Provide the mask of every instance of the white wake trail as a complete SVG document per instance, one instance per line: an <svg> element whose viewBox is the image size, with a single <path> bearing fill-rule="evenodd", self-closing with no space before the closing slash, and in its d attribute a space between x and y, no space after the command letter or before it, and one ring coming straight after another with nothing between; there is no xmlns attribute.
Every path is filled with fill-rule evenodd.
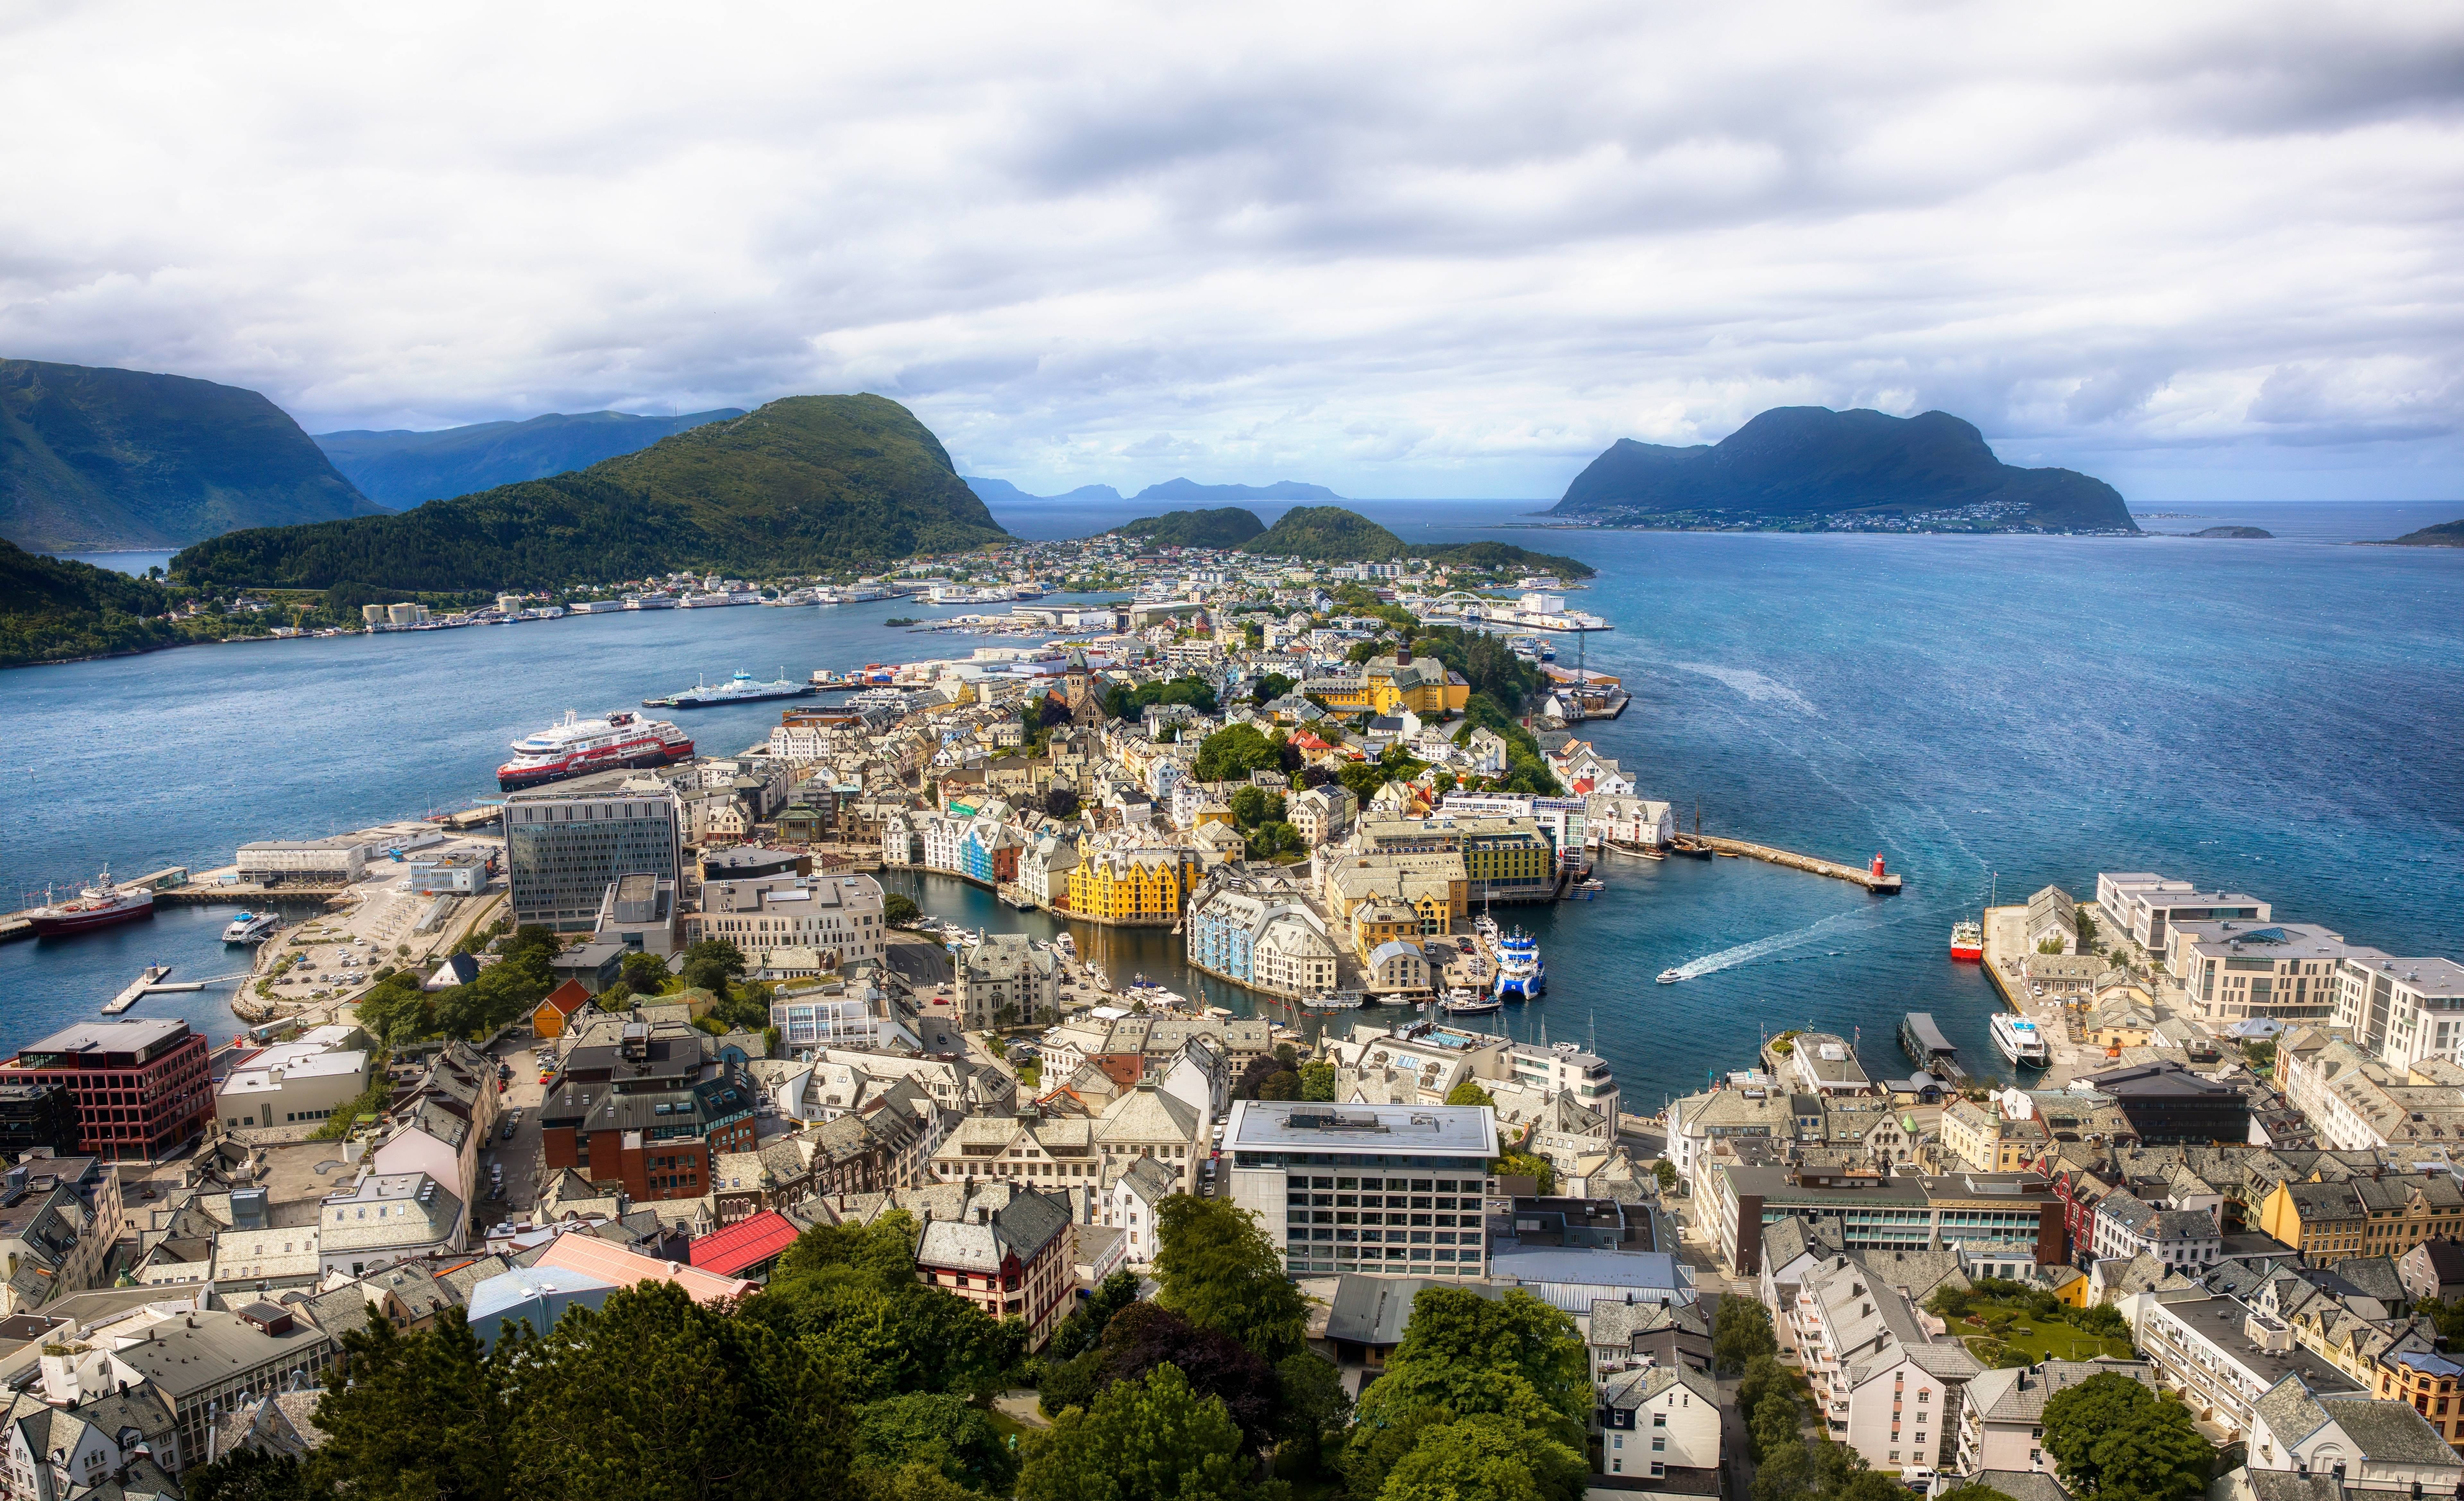
<svg viewBox="0 0 2464 1501"><path fill-rule="evenodd" d="M1694 960L1676 967L1675 978L1680 981L1695 979L1757 960L1814 940L1821 935L1859 915L1841 912L1799 930L1749 941Z"/></svg>

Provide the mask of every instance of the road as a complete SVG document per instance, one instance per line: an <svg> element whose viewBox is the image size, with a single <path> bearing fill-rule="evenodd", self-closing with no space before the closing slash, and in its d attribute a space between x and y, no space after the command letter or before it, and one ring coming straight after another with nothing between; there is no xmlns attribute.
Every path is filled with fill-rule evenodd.
<svg viewBox="0 0 2464 1501"><path fill-rule="evenodd" d="M545 1093L531 1056L539 1042L525 1028L508 1036L493 1048L494 1055L513 1068L513 1078L499 1099L507 1119L516 1109L523 1112L510 1141L502 1136L502 1119L480 1154L479 1175L481 1201L474 1210L473 1223L481 1231L504 1220L524 1220L536 1205L541 1179L539 1113ZM486 1197L492 1163L503 1163L503 1197Z"/></svg>

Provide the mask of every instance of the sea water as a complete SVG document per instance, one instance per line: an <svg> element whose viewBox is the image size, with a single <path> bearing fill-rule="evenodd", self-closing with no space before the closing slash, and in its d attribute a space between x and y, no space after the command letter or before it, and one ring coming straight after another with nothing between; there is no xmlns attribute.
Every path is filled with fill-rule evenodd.
<svg viewBox="0 0 2464 1501"><path fill-rule="evenodd" d="M1530 531L1535 502L1353 502L1413 541L1499 540L1582 558L1601 572L1573 602L1617 624L1559 654L1620 676L1635 701L1622 719L1582 732L1690 825L1699 801L1705 828L1861 865L1879 851L1909 883L1898 897L1747 860L1607 860L1598 900L1498 912L1536 932L1549 966L1548 999L1483 1021L1521 1035L1594 1045L1617 1071L1629 1108L1646 1111L1750 1058L1763 1033L1815 1026L1857 1038L1876 1072L1903 1069L1894 1034L1902 1011L1929 1009L1980 1072L1998 1068L1984 1032L1994 997L1976 968L1947 959L1947 929L1994 891L2011 902L2052 881L2089 898L2098 870L2145 870L2264 896L2277 913L2401 955L2464 951L2464 551L2350 546L2464 513L2456 506L2201 504L2150 529L2262 525L2283 541ZM965 652L976 640L885 629L888 615L960 613L884 601L836 608L648 612L437 632L202 648L0 674L12 735L0 784L0 900L94 872L226 865L245 839L316 836L489 796L507 743L568 708L593 713L744 668L759 674ZM89 1015L152 958L219 974L221 912L165 916L110 936L0 946L0 1048ZM776 702L680 715L707 751L739 750L778 720ZM1171 986L1247 1008L1238 993L1179 971L1165 935L1120 939L1117 957ZM1043 932L1050 919L1010 913L956 882L929 881L927 901L973 923ZM143 1002L136 1015L187 1015L219 1036L236 1028L209 994ZM1063 535L1129 519L1115 515L1000 514L1021 535Z"/></svg>

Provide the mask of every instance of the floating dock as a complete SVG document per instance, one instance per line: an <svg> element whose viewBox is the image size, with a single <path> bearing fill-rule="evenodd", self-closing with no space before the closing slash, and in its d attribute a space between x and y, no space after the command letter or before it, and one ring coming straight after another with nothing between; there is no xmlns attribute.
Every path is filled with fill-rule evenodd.
<svg viewBox="0 0 2464 1501"><path fill-rule="evenodd" d="M1898 872L1884 872L1873 868L1859 868L1750 842L1700 834L1689 836L1696 844L1716 853L1759 860L1857 884L1876 894L1897 894L1903 889L1903 879Z"/></svg>
<svg viewBox="0 0 2464 1501"><path fill-rule="evenodd" d="M139 978L101 1008L104 1015L119 1015L128 1010L151 988L170 973L170 965L148 965L141 974Z"/></svg>

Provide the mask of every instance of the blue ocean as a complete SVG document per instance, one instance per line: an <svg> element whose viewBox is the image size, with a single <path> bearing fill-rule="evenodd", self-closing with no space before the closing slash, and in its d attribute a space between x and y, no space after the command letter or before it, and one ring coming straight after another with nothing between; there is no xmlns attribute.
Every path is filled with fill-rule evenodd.
<svg viewBox="0 0 2464 1501"><path fill-rule="evenodd" d="M1763 1032L1812 1025L1857 1036L1878 1068L1900 1068L1894 1030L1903 1010L1930 1009L1981 1070L1991 994L1976 969L1947 959L1947 928L1996 890L2008 901L2052 881L2087 895L2099 870L2146 870L2263 895L2280 916L2316 922L2396 954L2457 954L2464 940L2464 552L2352 546L2464 514L2464 504L2204 504L2144 522L2160 533L2256 524L2277 541L1623 533L1529 529L1541 501L1356 502L1411 541L1502 540L1583 558L1601 573L1575 600L1617 625L1583 643L1587 665L1621 676L1633 707L1589 738L1706 829L1861 864L1879 853L1909 882L1897 897L1745 860L1610 863L1598 900L1526 912L1550 965L1549 999L1506 1014L1512 1031L1595 1045L1642 1111L1749 1059ZM568 709L604 710L743 667L762 675L965 651L967 637L914 637L880 625L907 606L668 612L399 636L214 647L0 674L12 737L0 775L0 899L115 871L225 864L247 838L312 836L486 796L507 741ZM221 973L220 913L176 912L113 934L0 947L0 1048L86 1015L158 955L190 975ZM761 738L777 712L753 705L691 719L705 748L734 750ZM1021 536L1078 536L1133 514L1002 512ZM185 1015L219 1037L236 1028L216 993L148 1000L140 1014ZM954 883L928 882L926 898L982 923L1030 925ZM1167 949L1147 943L1119 958L1183 983ZM1695 978L1661 987L1652 978L1680 965Z"/></svg>

